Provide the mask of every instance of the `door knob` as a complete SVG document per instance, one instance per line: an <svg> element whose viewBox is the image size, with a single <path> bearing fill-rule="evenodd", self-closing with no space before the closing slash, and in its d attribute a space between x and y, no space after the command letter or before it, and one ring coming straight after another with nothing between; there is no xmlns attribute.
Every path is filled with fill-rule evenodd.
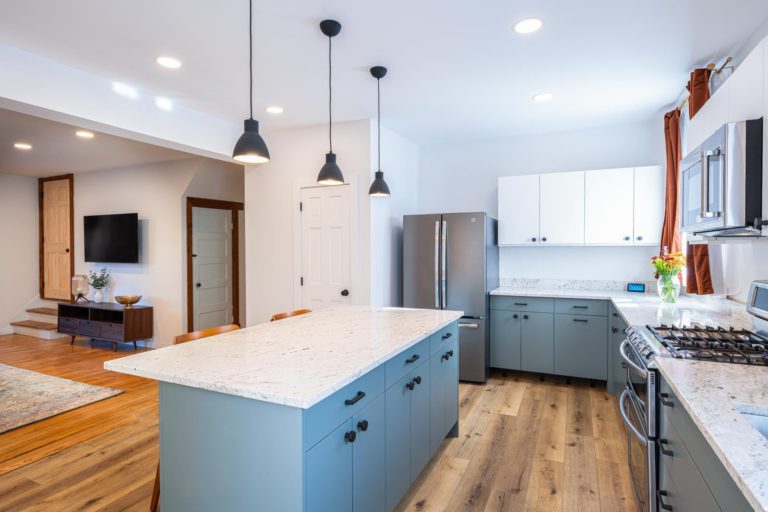
<svg viewBox="0 0 768 512"><path fill-rule="evenodd" d="M345 289L341 291L341 296L347 297L348 295L349 297L349 290Z"/></svg>
<svg viewBox="0 0 768 512"><path fill-rule="evenodd" d="M65 250L66 253L68 253L71 251L69 250L71 249L67 248Z"/></svg>
<svg viewBox="0 0 768 512"><path fill-rule="evenodd" d="M199 288L200 286L201 288L201 283L197 282L195 286Z"/></svg>

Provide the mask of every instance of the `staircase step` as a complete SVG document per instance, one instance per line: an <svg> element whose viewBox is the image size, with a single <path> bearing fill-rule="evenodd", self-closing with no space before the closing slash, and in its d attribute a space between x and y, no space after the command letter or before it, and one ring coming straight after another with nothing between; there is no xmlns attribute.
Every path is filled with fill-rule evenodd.
<svg viewBox="0 0 768 512"><path fill-rule="evenodd" d="M49 331L55 331L57 328L57 324L52 323L42 322L31 320L25 320L13 322L10 324L15 327L19 327L35 329Z"/></svg>
<svg viewBox="0 0 768 512"><path fill-rule="evenodd" d="M40 307L36 308L33 308L25 310L29 313L39 314L53 316L57 316L58 312L56 308Z"/></svg>

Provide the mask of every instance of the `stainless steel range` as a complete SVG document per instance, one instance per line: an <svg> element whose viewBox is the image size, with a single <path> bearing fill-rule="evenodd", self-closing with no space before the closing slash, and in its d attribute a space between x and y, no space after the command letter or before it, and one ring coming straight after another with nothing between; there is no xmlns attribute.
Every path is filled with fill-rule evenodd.
<svg viewBox="0 0 768 512"><path fill-rule="evenodd" d="M677 326L633 326L626 330L627 337L620 346L620 352L627 370L626 386L619 400L620 411L628 428L628 462L639 510L653 512L658 511L657 460L660 441L658 437L658 408L665 395L657 393L658 371L654 360L659 357L669 357L732 364L759 365L768 366L768 281L754 281L751 287L747 303L747 310L753 317L753 326L758 332L739 330L726 326L717 327L697 325L683 327Z"/></svg>

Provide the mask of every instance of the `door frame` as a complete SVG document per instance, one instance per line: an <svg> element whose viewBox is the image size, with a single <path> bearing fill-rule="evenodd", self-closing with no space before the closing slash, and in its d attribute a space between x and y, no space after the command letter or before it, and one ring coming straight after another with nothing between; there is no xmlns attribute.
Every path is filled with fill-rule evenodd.
<svg viewBox="0 0 768 512"><path fill-rule="evenodd" d="M74 273L75 254L74 233L75 229L74 222L74 185L73 174L68 174L38 178L39 228L39 295L41 299L56 301L62 301L65 299L49 299L45 297L44 279L45 273L44 240L44 220L43 197L44 183L50 181L69 180L69 198L70 202L69 209L70 231L70 250L69 254L70 266L70 280ZM70 283L70 301L72 299Z"/></svg>
<svg viewBox="0 0 768 512"><path fill-rule="evenodd" d="M240 302L239 297L239 281L240 277L239 266L239 217L238 212L244 210L243 202L238 202L192 197L186 197L186 239L187 299L187 331L191 333L194 329L194 307L193 260L192 256L193 246L193 207L227 210L231 211L232 227L232 246L231 250L232 278L232 300L233 324L242 325L239 313Z"/></svg>

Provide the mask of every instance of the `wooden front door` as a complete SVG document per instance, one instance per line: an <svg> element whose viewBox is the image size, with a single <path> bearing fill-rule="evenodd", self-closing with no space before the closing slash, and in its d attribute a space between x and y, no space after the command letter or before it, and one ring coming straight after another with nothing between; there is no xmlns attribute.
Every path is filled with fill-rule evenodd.
<svg viewBox="0 0 768 512"><path fill-rule="evenodd" d="M49 178L40 178L40 294L42 299L67 300L71 299L71 288L70 284L74 265L74 256L72 248L73 228L73 182L72 175Z"/></svg>

